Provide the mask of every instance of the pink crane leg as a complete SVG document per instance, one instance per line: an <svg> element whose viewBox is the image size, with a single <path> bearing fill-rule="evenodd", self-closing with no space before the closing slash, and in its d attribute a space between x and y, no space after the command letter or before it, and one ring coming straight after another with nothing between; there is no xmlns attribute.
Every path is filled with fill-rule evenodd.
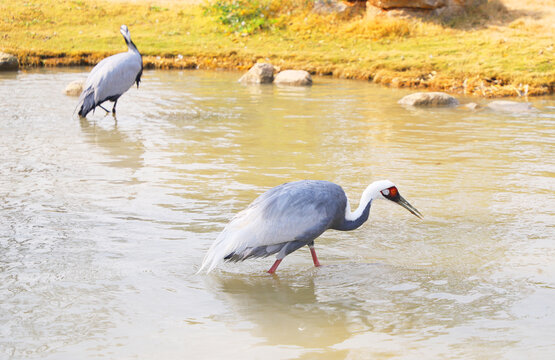
<svg viewBox="0 0 555 360"><path fill-rule="evenodd" d="M282 259L279 259L275 261L275 262L269 270L268 273L273 274L274 274L276 270L280 263L281 263Z"/></svg>
<svg viewBox="0 0 555 360"><path fill-rule="evenodd" d="M318 260L315 250L313 246L309 246L310 250L314 264L315 267L317 267L321 266Z"/></svg>

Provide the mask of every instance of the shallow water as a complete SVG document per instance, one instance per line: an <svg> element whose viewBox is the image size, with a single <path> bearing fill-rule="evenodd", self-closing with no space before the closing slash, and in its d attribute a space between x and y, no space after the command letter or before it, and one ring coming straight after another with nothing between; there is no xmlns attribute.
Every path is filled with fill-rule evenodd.
<svg viewBox="0 0 555 360"><path fill-rule="evenodd" d="M86 69L56 70L0 74L0 259L0 358L15 359L139 358L144 359L220 358L263 359L500 358L552 358L555 348L555 98L530 99L537 111L519 114L453 109L406 110L395 102L409 91L380 88L364 82L316 78L313 88L239 85L236 81L241 73L145 71L140 90L132 89L119 100L117 122L100 110L83 121L72 115L77 99L61 94L71 80L86 78ZM368 224L353 232L329 231L315 242L323 267L314 269L306 247L286 257L275 277L265 274L273 258L225 265L209 275L195 275L207 249L230 218L266 189L294 179L326 179L342 184L354 206L367 184L382 177L395 181L404 197L426 216L422 222L398 206L382 202L374 203Z"/></svg>

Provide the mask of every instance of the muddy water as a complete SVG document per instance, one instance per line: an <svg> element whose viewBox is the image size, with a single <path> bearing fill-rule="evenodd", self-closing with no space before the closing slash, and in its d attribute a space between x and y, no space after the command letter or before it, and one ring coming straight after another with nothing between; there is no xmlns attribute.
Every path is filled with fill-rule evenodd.
<svg viewBox="0 0 555 360"><path fill-rule="evenodd" d="M146 71L140 90L132 89L119 100L117 121L100 111L81 120L72 115L77 99L61 94L67 82L86 77L86 69L0 74L0 305L0 358L15 359L137 358L146 359L220 358L263 359L498 358L548 358L555 352L555 143L555 98L532 99L537 111L519 114L459 109L418 110L402 108L395 102L408 91L385 89L367 83L318 78L312 88L239 85L237 73ZM267 188L295 179L326 179L342 184L354 206L368 183L384 177L395 182L404 196L425 215L423 222L396 205L379 202L373 205L369 222L355 232L326 232L316 244L323 267L314 269L307 248L286 257L275 278L265 274L273 258L225 265L209 275L194 275L207 249L229 219Z"/></svg>

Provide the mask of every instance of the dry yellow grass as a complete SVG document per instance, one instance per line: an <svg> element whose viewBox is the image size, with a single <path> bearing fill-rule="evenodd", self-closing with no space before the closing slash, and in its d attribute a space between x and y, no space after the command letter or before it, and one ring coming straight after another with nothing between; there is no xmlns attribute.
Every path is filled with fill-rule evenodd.
<svg viewBox="0 0 555 360"><path fill-rule="evenodd" d="M316 15L303 0L272 0L268 12L273 18L268 30L248 34L232 31L213 13L207 13L197 0L118 0L114 2L83 0L28 0L20 2L0 0L0 49L17 55L24 66L46 66L94 64L105 56L124 50L124 45L118 32L119 25L126 23L130 28L134 39L142 53L147 67L174 68L247 69L258 61L268 61L281 68L303 68L313 73L369 80L390 86L423 88L490 96L514 96L519 94L540 95L552 93L555 86L554 55L555 6L549 1L491 1L465 15L445 22L356 16L347 19L333 15Z"/></svg>

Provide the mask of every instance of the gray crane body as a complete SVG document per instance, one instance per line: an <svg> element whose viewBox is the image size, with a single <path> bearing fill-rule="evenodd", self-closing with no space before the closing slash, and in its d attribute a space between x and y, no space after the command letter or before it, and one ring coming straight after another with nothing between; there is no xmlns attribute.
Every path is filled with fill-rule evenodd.
<svg viewBox="0 0 555 360"><path fill-rule="evenodd" d="M123 24L120 30L128 46L128 51L123 53L116 54L106 58L99 62L92 70L88 76L78 102L79 116L85 117L91 111L106 101L112 101L114 104L112 111L115 114L116 105L119 98L125 92L135 83L139 86L143 69L142 57L135 45L131 40L128 28Z"/></svg>
<svg viewBox="0 0 555 360"><path fill-rule="evenodd" d="M255 224L263 226L256 234L257 238L252 240L259 246L241 248L234 250L224 257L225 260L234 261L241 261L253 257L264 257L278 253L277 259L280 259L299 248L311 243L327 229L350 230L356 228L345 220L345 210L347 202L347 198L342 188L338 185L325 181L301 181L297 182L287 183L271 189L256 199L245 211L259 213L262 221ZM280 242L285 239L289 241Z"/></svg>

